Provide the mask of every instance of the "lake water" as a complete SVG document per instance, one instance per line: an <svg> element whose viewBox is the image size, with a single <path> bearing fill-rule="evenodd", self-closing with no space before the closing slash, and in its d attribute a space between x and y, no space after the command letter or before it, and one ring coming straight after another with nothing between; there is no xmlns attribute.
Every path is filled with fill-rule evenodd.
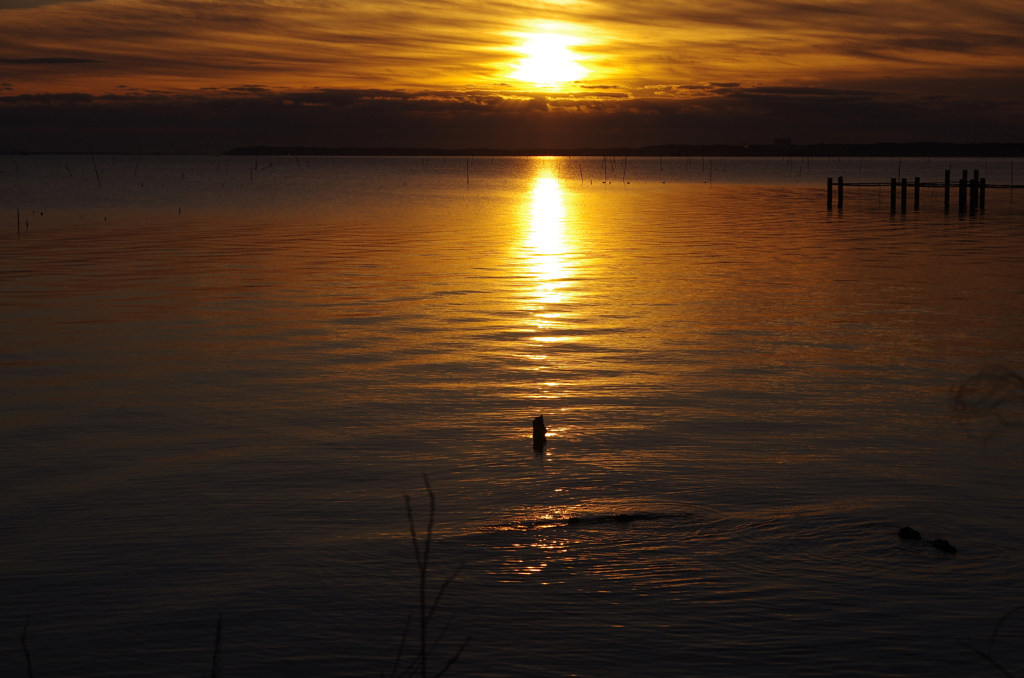
<svg viewBox="0 0 1024 678"><path fill-rule="evenodd" d="M866 182L980 168L990 183L1009 181L1010 160L643 158L270 158L111 156L1 156L0 171L0 675L26 675L22 631L36 676L199 676L212 670L217 619L221 615L220 676L390 676L408 614L418 615L418 576L402 495L409 495L420 531L427 518L423 473L437 495L437 513L428 584L432 592L461 565L429 627L432 635L451 622L429 665L437 670L472 636L450 676L992 676L1001 674L967 643L1018 675L1024 672L1024 612L999 620L1024 601L1024 449L1020 430L991 417L965 422L951 415L950 391L990 364L1024 369L1024 195L991 189L984 214L945 213L940 189L925 189L920 211L889 215L888 188L848 188L844 210L825 210L825 176ZM543 452L533 450L530 420L543 413L550 432ZM949 556L926 543L939 537L959 549ZM896 537L905 524L924 534L921 542ZM418 652L419 630L414 625L404 655Z"/></svg>

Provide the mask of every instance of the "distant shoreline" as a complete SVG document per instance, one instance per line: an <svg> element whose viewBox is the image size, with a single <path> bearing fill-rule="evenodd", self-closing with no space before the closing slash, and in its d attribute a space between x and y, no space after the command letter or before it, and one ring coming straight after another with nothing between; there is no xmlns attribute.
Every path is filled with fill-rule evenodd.
<svg viewBox="0 0 1024 678"><path fill-rule="evenodd" d="M838 144L830 143L801 145L793 144L730 145L724 144L691 145L671 144L641 147L526 148L356 147L283 146L265 145L237 147L221 152L216 151L188 153L134 151L49 151L41 152L0 150L0 155L122 155L171 156L182 155L273 156L467 157L520 157L543 156L580 157L620 156L637 157L894 157L949 158L957 157L1024 158L1024 143L965 143L913 142L909 143Z"/></svg>
<svg viewBox="0 0 1024 678"><path fill-rule="evenodd" d="M543 156L581 157L622 156L645 158L851 158L1024 158L1024 143L941 143L933 140L908 143L847 143L775 144L679 144L675 143L638 147L619 146L609 147L584 147L580 149L556 149L552 147L536 147L532 149L490 149L484 146L473 149L452 149L387 146L339 146L261 145L235 147L221 153L148 153L143 149L138 152L71 151L51 152L0 151L0 155L19 156L123 156L127 155L156 156L358 156L389 157L409 156L418 157L510 157Z"/></svg>
<svg viewBox="0 0 1024 678"><path fill-rule="evenodd" d="M1024 157L1024 143L993 143L959 144L928 142L912 143L777 145L662 145L637 148L622 147L602 148L535 148L513 149L485 148L454 148L342 147L271 146L267 145L234 148L223 155L310 156L447 156L473 157L484 156L581 156L682 157L852 157Z"/></svg>

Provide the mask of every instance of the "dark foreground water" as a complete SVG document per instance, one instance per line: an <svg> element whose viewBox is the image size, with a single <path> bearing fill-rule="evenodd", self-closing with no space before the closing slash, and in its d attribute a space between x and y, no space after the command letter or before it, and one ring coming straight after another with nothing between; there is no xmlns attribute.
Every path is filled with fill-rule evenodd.
<svg viewBox="0 0 1024 678"><path fill-rule="evenodd" d="M461 565L431 625L431 634L451 623L430 664L437 669L472 635L451 676L1001 676L973 647L1024 675L1024 611L996 624L1024 600L1024 446L1021 431L992 417L966 423L950 415L950 391L989 364L1024 369L1024 195L990 190L984 215L944 214L939 189L926 189L921 211L889 215L887 189L849 189L844 211L824 209L824 176L864 181L980 168L990 183L1008 180L1009 161L732 159L172 158L7 156L0 166L0 675L25 675L24 625L35 676L198 676L211 671L217 617L222 615L221 676L390 676L407 616L418 606L417 573L402 496L409 494L420 530L425 526L424 472L438 495L430 590ZM955 557L896 535L904 524L957 546ZM541 455L531 447L530 419L544 413L550 441Z"/></svg>

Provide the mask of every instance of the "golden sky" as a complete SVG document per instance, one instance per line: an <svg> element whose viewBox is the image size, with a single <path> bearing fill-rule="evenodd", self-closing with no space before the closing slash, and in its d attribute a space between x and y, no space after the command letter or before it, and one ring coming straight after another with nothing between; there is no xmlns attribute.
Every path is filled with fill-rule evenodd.
<svg viewBox="0 0 1024 678"><path fill-rule="evenodd" d="M267 94L378 90L398 96L525 100L540 94L569 101L612 102L661 100L704 101L711 97L860 92L875 97L910 97L921 111L956 100L958 106L976 100L1019 110L1024 59L1024 3L1019 0L859 0L654 0L474 1L464 0L361 2L350 0L5 0L0 13L0 97L49 94L199 96L254 96Z"/></svg>
<svg viewBox="0 0 1024 678"><path fill-rule="evenodd" d="M89 0L44 4L0 11L5 31L0 47L0 72L11 93L70 91L100 94L130 88L167 91L257 85L274 89L333 88L431 89L523 87L513 74L539 36L558 37L580 67L580 83L628 88L686 87L716 82L769 85L841 86L882 81L925 81L1007 75L1024 70L1024 3L1014 0L958 2L869 0L858 2L823 0L816 2L726 0L656 1L567 0L562 2L422 1L355 2L348 0ZM76 63L23 63L41 59L89 60Z"/></svg>

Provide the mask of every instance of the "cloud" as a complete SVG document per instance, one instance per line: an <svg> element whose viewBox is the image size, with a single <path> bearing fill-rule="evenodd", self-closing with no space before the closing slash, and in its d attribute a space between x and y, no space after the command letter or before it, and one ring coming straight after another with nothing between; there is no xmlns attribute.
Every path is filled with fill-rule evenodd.
<svg viewBox="0 0 1024 678"><path fill-rule="evenodd" d="M1024 5L1016 0L977 0L969 4L935 0L864 0L854 3L843 0L658 0L563 2L536 0L526 4L502 0L392 0L384 4L356 1L250 0L94 0L87 2L53 4L6 13L6 40L0 47L6 78L21 92L39 92L41 87L104 93L123 83L146 89L194 90L204 87L226 88L254 81L272 89L324 87L493 87L508 80L521 43L529 32L553 30L575 38L581 61L592 73L583 84L594 87L622 84L634 87L684 82L842 85L850 80L913 76L919 80L938 77L985 78L992 69L1024 69ZM93 67L62 72L43 82L23 59L26 53L37 59L66 59L69 46Z"/></svg>
<svg viewBox="0 0 1024 678"><path fill-rule="evenodd" d="M82 2L90 0L4 0L3 6L0 6L0 11L9 10L35 8L53 4L68 2Z"/></svg>
<svg viewBox="0 0 1024 678"><path fill-rule="evenodd" d="M25 144L64 145L89 134L115 145L153 138L166 147L208 149L263 143L407 145L544 145L538 139L585 145L723 141L775 136L812 137L814 141L930 139L944 140L1015 139L1024 93L1024 4L1016 0L977 0L969 4L937 0L816 0L590 0L574 2L551 0L394 0L378 3L348 0L93 0L32 6L3 12L6 40L0 43L1 118ZM537 91L510 76L527 34L551 30L574 38L574 50L591 74L561 91ZM125 124L123 139L114 131Z"/></svg>
<svg viewBox="0 0 1024 678"><path fill-rule="evenodd" d="M43 57L45 58L0 59L0 63L17 64L50 65L70 64L91 63L102 63L98 60L92 59L61 57Z"/></svg>
<svg viewBox="0 0 1024 678"><path fill-rule="evenodd" d="M254 85L227 91L176 93L131 92L119 94L53 93L0 96L0 123L21 146L0 148L0 152L79 150L96 149L127 152L219 152L239 146L479 147L504 148L643 146L663 144L768 143L775 137L792 137L795 143L909 141L937 140L955 142L1024 141L1024 136L1016 122L1024 112L1020 101L1000 100L980 109L968 98L945 96L915 97L861 89L759 86L710 89L686 96L630 96L620 92L518 92L438 90L330 89L275 92Z"/></svg>

